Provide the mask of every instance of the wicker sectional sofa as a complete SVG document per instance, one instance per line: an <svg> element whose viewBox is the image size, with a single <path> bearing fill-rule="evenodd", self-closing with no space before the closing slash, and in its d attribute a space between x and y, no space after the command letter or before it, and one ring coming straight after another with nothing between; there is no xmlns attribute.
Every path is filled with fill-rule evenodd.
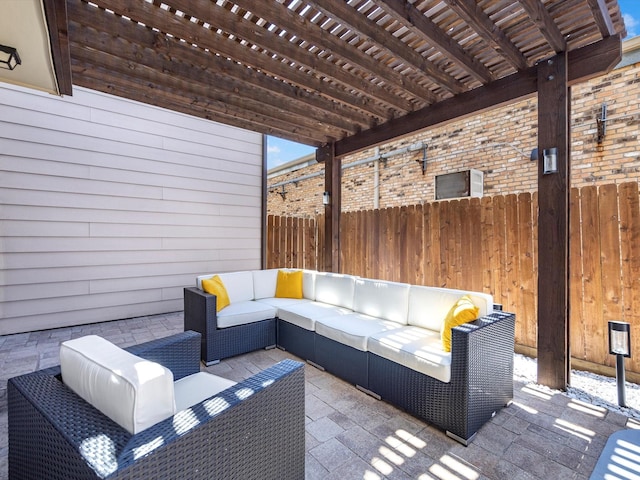
<svg viewBox="0 0 640 480"><path fill-rule="evenodd" d="M481 426L513 398L514 314L503 312L494 307L492 296L487 294L369 279L348 275L303 270L302 298L280 298L276 296L278 269L218 274L228 292L230 305L216 313L216 296L202 291L202 279L211 278L211 274L199 276L195 287L184 288L185 328L202 332L202 359L207 363L261 348L277 346L355 385L373 396L383 399L445 430L447 434L467 445ZM440 329L446 315L463 295L468 295L480 312L477 320L451 329L451 352L443 351Z"/></svg>
<svg viewBox="0 0 640 480"><path fill-rule="evenodd" d="M304 363L285 360L243 381L229 386L213 396L206 398L175 414L136 433L132 433L108 417L78 395L62 381L60 366L12 378L8 382L8 431L9 441L8 464L9 476L12 480L149 479L286 479L297 480L304 477L305 467ZM200 335L195 332L184 332L176 335L131 347L127 350L137 356L169 369L177 383L209 373L200 372ZM153 409L157 399L152 398L144 410ZM196 395L203 393L197 384ZM109 389L117 388L112 381Z"/></svg>

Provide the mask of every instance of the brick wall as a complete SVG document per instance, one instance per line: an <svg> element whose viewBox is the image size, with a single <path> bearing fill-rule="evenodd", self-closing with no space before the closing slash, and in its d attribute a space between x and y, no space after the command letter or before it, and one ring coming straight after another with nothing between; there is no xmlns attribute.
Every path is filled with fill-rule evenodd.
<svg viewBox="0 0 640 480"><path fill-rule="evenodd" d="M430 202L435 199L435 175L474 168L484 171L484 195L533 191L537 190L537 162L529 159L531 152L537 145L537 97L529 99L404 138L379 147L379 153L383 154L422 142L427 145L427 169L423 176L421 162L424 152L420 149L393 156L379 162L379 208ZM619 183L640 178L640 145L637 138L640 125L640 61L572 88L572 143L571 147L572 185L578 187L596 184ZM268 214L304 216L312 216L322 212L322 193L324 189L324 166L315 164L293 172L270 178L268 186L318 172L320 176L285 185L285 199L281 198L282 187L268 191ZM371 162L343 170L342 211L374 208L374 193L375 163ZM597 121L603 103L607 103L606 135L601 144L597 143ZM375 148L342 158L343 166L377 155Z"/></svg>

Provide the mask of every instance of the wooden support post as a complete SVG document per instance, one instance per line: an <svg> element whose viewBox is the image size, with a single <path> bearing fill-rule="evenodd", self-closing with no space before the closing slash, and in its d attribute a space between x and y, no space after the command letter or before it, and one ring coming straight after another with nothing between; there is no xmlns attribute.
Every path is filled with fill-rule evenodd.
<svg viewBox="0 0 640 480"><path fill-rule="evenodd" d="M538 382L554 389L566 389L569 381L570 361L569 338L569 229L570 161L569 106L570 92L567 82L567 57L564 52L538 65L538 148L539 155L538 200L539 204L538 239ZM544 152L555 147L557 158L557 172L544 174Z"/></svg>
<svg viewBox="0 0 640 480"><path fill-rule="evenodd" d="M325 210L325 226L324 271L335 272L340 272L340 225L341 203L341 159L335 157L335 143L323 145L317 150L316 155L317 161L325 163L325 195L328 195L328 203L324 204Z"/></svg>

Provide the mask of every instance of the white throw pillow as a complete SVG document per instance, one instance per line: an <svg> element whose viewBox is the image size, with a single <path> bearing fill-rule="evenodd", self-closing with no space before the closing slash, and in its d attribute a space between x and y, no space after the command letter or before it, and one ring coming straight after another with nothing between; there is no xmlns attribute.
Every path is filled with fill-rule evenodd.
<svg viewBox="0 0 640 480"><path fill-rule="evenodd" d="M140 358L120 348L99 336L91 335L63 342L60 349L60 363L63 382L73 391L108 417L131 433L135 434L173 415L175 411L173 376L172 372L160 364Z"/></svg>

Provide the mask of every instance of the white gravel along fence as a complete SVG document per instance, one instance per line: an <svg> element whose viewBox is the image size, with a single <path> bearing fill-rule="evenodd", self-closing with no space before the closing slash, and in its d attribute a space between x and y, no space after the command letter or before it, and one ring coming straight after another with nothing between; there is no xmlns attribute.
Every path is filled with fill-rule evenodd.
<svg viewBox="0 0 640 480"><path fill-rule="evenodd" d="M640 419L640 385L628 382L625 383L625 394L627 407L619 407L618 402L618 396L616 379L584 371L572 370L570 380L571 385L564 394L572 398L597 406L618 412L629 417ZM537 360L520 354L514 354L514 381L526 383L536 383L537 377Z"/></svg>

